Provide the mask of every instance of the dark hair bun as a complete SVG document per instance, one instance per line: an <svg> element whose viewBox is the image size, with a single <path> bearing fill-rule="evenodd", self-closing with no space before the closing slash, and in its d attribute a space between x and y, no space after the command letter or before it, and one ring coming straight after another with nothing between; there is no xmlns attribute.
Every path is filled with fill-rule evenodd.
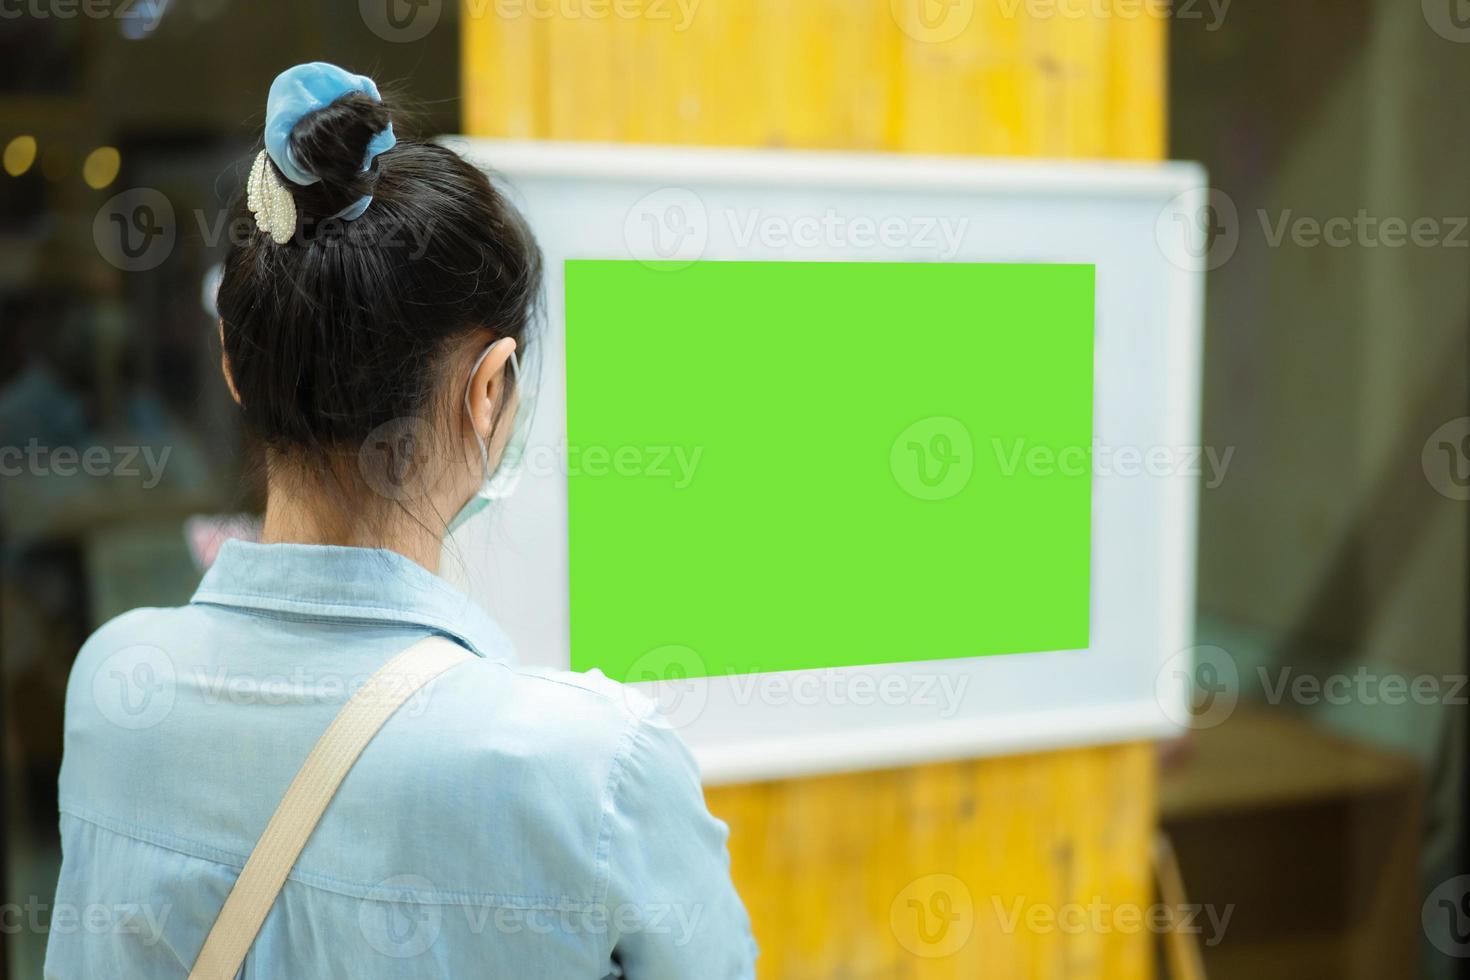
<svg viewBox="0 0 1470 980"><path fill-rule="evenodd" d="M376 166L363 173L363 164L371 139L390 125L391 114L388 106L364 93L354 92L343 96L324 107L304 116L290 132L289 145L296 162L304 169L320 178L320 184L291 187L308 217L322 218L336 213L362 196L370 194L377 179Z"/></svg>
<svg viewBox="0 0 1470 980"><path fill-rule="evenodd" d="M362 483L359 452L371 434L394 420L457 418L463 410L464 380L470 359L496 338L513 338L525 351L540 309L542 256L523 218L480 169L445 146L413 138L411 116L395 111L396 146L376 158L370 175L359 174L369 139L387 123L388 109L365 97L348 96L304 118L291 135L292 157L324 178L310 185L287 184L298 206L298 234L282 246L262 232L231 241L217 295L224 350L248 431L272 451L272 459L297 461L301 477L340 476L344 507L371 510L372 501L394 503ZM354 220L326 220L368 193L371 205ZM236 194L234 221L252 221L245 194Z"/></svg>

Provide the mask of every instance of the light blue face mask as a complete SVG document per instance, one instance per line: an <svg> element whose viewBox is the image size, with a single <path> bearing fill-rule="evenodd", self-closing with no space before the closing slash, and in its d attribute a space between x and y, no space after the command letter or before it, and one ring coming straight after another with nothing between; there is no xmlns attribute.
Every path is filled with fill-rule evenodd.
<svg viewBox="0 0 1470 980"><path fill-rule="evenodd" d="M508 498L518 483L523 467L537 392L537 365L528 354L527 369L523 372L516 352L512 351L508 360L511 386L508 396L517 398L511 433L495 469L491 472L489 457L490 442L480 436L472 426L482 459L482 485L461 508L450 523L448 530L452 533L488 507L491 502ZM474 376L494 348L492 343L477 359L468 382L464 402L467 413L473 421L470 399ZM492 440L506 421L498 416L490 432Z"/></svg>

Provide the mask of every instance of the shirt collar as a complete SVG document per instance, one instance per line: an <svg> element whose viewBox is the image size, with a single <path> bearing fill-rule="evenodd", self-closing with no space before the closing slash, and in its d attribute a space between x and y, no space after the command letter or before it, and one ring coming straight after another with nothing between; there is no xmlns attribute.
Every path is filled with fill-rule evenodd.
<svg viewBox="0 0 1470 980"><path fill-rule="evenodd" d="M266 544L227 540L190 602L261 610L305 616L325 616L362 621L420 625L448 636L485 658L512 661L514 651L506 635L472 599L406 556L384 549L280 543Z"/></svg>

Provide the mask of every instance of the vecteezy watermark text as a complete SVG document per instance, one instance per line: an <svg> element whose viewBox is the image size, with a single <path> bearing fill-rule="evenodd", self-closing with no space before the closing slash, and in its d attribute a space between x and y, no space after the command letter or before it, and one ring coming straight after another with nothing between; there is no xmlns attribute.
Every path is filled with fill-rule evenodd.
<svg viewBox="0 0 1470 980"><path fill-rule="evenodd" d="M107 19L133 19L151 24L157 24L171 0L0 0L0 20L11 20L20 18L67 20L79 18L98 20Z"/></svg>
<svg viewBox="0 0 1470 980"><path fill-rule="evenodd" d="M1378 670L1363 664L1352 670L1323 673L1300 671L1289 665L1273 667L1258 665L1253 673L1242 672L1233 654L1217 646L1197 646L1176 653L1161 665L1156 678L1156 698L1164 713L1178 726L1203 730L1221 725L1232 716L1242 698L1244 687L1254 678L1253 694L1273 706L1288 704L1304 707L1360 705L1368 708L1443 705L1461 707L1470 702L1470 677L1464 674L1410 674Z"/></svg>
<svg viewBox="0 0 1470 980"><path fill-rule="evenodd" d="M942 719L953 717L963 701L970 678L962 674L929 673L913 675L896 673L874 674L835 669L807 673L785 674L730 674L734 702L743 706L756 702L773 706L851 705L865 707L876 705L930 707L938 709L935 716Z"/></svg>
<svg viewBox="0 0 1470 980"><path fill-rule="evenodd" d="M756 243L770 249L797 248L867 249L878 248L928 251L945 260L953 259L962 245L969 226L969 218L954 219L941 216L849 216L829 207L823 213L797 216L765 215L758 209L739 210L727 209L724 213L733 240L738 247L747 248Z"/></svg>
<svg viewBox="0 0 1470 980"><path fill-rule="evenodd" d="M1337 249L1353 247L1398 249L1404 247L1464 249L1470 246L1470 218L1462 216L1404 218L1393 216L1376 216L1362 208L1353 216L1340 215L1326 218L1298 215L1290 208L1273 217L1264 209L1257 212L1265 240L1270 247L1279 248L1288 240L1298 248L1313 248L1323 245Z"/></svg>
<svg viewBox="0 0 1470 980"><path fill-rule="evenodd" d="M437 677L424 682L420 675L406 671L380 677L372 673L343 674L313 670L301 664L288 672L253 674L217 668L209 672L199 667L193 671L194 686L201 691L204 703L211 706L227 703L235 705L267 704L272 705L337 703L354 694L372 679L376 691L385 695L405 685L414 691L398 712L411 717L421 716L427 708L437 682Z"/></svg>
<svg viewBox="0 0 1470 980"><path fill-rule="evenodd" d="M671 23L675 33L682 33L690 27L702 0L465 0L467 13L477 18L488 12L503 20L519 19L573 21L632 20Z"/></svg>
<svg viewBox="0 0 1470 980"><path fill-rule="evenodd" d="M1009 20L1023 14L1028 20L1048 20L1053 19L1098 21L1152 19L1156 20L1203 21L1206 32L1215 32L1222 27L1234 0L1079 0L998 0L1002 15Z"/></svg>
<svg viewBox="0 0 1470 980"><path fill-rule="evenodd" d="M1262 242L1269 249L1424 249L1470 249L1470 217L1459 215L1380 215L1361 207L1356 213L1320 216L1303 214L1290 208L1273 212L1263 208L1254 212ZM1255 233L1230 195L1216 188L1200 188L1176 196L1161 211L1156 222L1156 240L1165 257L1176 266L1191 271L1211 271L1223 267L1233 258L1246 235Z"/></svg>
<svg viewBox="0 0 1470 980"><path fill-rule="evenodd" d="M151 187L136 187L111 196L94 214L93 239L98 252L108 263L125 272L145 272L157 268L172 255L184 222L167 196ZM298 247L308 242L330 246L346 240L357 246L365 244L364 235L372 235L371 244L380 249L400 252L412 261L425 255L435 229L392 220L376 222L369 231L342 218L302 218L289 243ZM259 240L262 235L252 216L221 210L212 212L196 208L187 212L204 247L214 249L223 244L243 246Z"/></svg>
<svg viewBox="0 0 1470 980"><path fill-rule="evenodd" d="M24 903L0 903L0 934L12 935L21 933L69 935L81 932L91 935L137 935L144 946L151 946L159 942L172 909L170 903L155 907L147 903L89 903L84 905L46 902L33 895Z"/></svg>
<svg viewBox="0 0 1470 980"><path fill-rule="evenodd" d="M1266 667L1258 667L1259 680L1269 703L1276 706L1285 701L1305 706L1323 703L1335 706L1357 704L1366 706L1439 705L1463 706L1467 704L1466 689L1470 679L1465 675L1451 675L1379 673L1363 665L1351 673L1336 673L1325 676L1296 672L1289 666L1276 669L1274 678Z"/></svg>
<svg viewBox="0 0 1470 980"><path fill-rule="evenodd" d="M1223 483L1234 455L1234 446L1221 451L1213 447L1187 446L1154 446L1146 448L1127 446L1109 446L1096 439L1091 446L1065 446L1060 448L1031 444L1025 439L1003 440L995 437L992 447L1002 475L1010 477L1022 472L1034 476L1081 476L1089 473L1101 477L1203 477L1206 489L1216 489Z"/></svg>
<svg viewBox="0 0 1470 980"><path fill-rule="evenodd" d="M704 452L701 446L665 445L625 445L613 447L604 446L548 445L527 447L524 464L526 474L535 477L561 476L599 478L603 477L642 478L671 481L672 488L679 490L687 488L693 481Z"/></svg>
<svg viewBox="0 0 1470 980"><path fill-rule="evenodd" d="M1234 903L1221 908L1208 904L1185 904L1175 905L1160 903L1144 906L1133 903L1110 903L1097 896L1087 903L1050 904L1029 902L1023 896L1006 903L1000 896L992 896L992 908L1002 932L1013 935L1021 930L1034 935L1057 933L1071 935L1134 934L1145 931L1153 934L1178 933L1201 935L1205 946L1214 947L1221 942L1235 910Z"/></svg>
<svg viewBox="0 0 1470 980"><path fill-rule="evenodd" d="M734 702L743 707L756 703L773 707L830 705L866 707L881 706L907 706L931 710L941 720L956 716L967 694L970 678L960 672L869 670L854 668L834 668L792 672L767 673L754 664L748 669L733 667L712 675L699 651L677 644L658 647L638 657L622 676L631 684L658 683L656 688L636 691L631 687L624 689L632 703L649 697L672 726L680 729L701 717L709 697L709 681L726 679Z"/></svg>
<svg viewBox="0 0 1470 980"><path fill-rule="evenodd" d="M713 241L744 251L756 246L770 251L801 250L825 253L906 252L952 261L961 251L970 225L969 219L948 216L853 213L833 208L803 213L773 212L758 209L726 208L713 214L699 195L687 188L665 187L639 198L625 214L624 237L629 253L637 260L664 269L681 268L703 257Z"/></svg>
<svg viewBox="0 0 1470 980"><path fill-rule="evenodd" d="M94 477L144 478L141 485L145 489L153 489L161 481L172 447L94 445L81 449L71 446L46 447L35 437L22 446L0 446L0 477L38 476L73 477L79 475Z"/></svg>
<svg viewBox="0 0 1470 980"><path fill-rule="evenodd" d="M583 903L567 901L542 904L508 904L474 900L461 905L424 900L436 891L434 883L418 875L404 874L384 879L377 887L386 897L364 899L358 907L358 925L369 946L384 956L396 959L413 959L434 946L447 924L459 928L458 915L463 914L463 930L476 937L491 932L499 936L562 937L566 938L640 934L666 937L669 944L681 947L693 942L705 912L704 903Z"/></svg>

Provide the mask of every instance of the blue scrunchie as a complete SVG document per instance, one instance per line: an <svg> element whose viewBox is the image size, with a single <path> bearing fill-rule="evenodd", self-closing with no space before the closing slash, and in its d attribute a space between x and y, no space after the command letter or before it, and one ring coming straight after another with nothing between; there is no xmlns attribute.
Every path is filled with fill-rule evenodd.
<svg viewBox="0 0 1470 980"><path fill-rule="evenodd" d="M330 104L346 94L360 91L381 102L379 90L373 80L325 62L313 62L294 66L280 73L272 83L268 96L264 137L267 154L283 175L297 185L309 185L320 181L320 177L308 171L297 162L290 147L289 135L303 117ZM362 169L366 173L375 158L397 144L391 121L386 128L373 136L368 145ZM361 217L371 203L372 195L366 195L331 217L351 220Z"/></svg>

